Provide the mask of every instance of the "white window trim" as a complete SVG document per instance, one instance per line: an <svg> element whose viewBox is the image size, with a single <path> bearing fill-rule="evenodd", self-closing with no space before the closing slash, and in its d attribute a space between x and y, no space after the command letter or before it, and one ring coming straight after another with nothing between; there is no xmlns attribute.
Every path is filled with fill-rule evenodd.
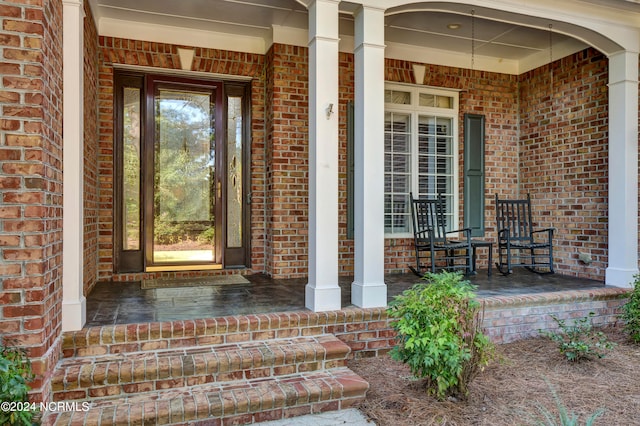
<svg viewBox="0 0 640 426"><path fill-rule="evenodd" d="M459 173L459 91L454 89L445 89L429 86L400 83L393 83L385 82L385 90L397 90L411 93L411 105L384 103L385 112L397 112L411 114L411 190L414 194L418 194L418 145L417 141L418 133L418 115L423 114L452 119L452 142L453 168L452 199L453 203L452 220L454 230L459 228L459 186L460 182ZM420 92L453 98L453 108L449 109L445 108L418 106ZM405 233L385 233L385 239L413 238L413 234L409 232Z"/></svg>

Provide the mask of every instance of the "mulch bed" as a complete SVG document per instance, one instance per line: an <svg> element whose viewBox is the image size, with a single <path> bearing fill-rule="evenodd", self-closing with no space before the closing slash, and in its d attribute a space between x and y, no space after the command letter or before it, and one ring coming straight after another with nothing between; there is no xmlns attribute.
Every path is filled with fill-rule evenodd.
<svg viewBox="0 0 640 426"><path fill-rule="evenodd" d="M620 328L610 327L603 330L616 347L604 358L571 363L559 352L557 344L546 338L534 338L497 346L495 360L471 383L469 397L463 401L450 400L438 401L425 392L425 380L413 378L405 365L391 359L388 355L349 361L349 367L371 384L366 399L358 408L378 425L483 425L500 426L547 424L540 407L553 413L555 421L559 425L557 405L550 388L554 389L569 413L577 415L581 426L597 410L603 408L605 413L595 421L594 425L640 425L640 346L630 343Z"/></svg>

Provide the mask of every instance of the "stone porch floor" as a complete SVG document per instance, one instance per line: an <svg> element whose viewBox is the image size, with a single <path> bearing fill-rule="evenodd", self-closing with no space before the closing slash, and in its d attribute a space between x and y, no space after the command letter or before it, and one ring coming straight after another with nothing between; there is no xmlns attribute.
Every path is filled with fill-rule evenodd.
<svg viewBox="0 0 640 426"><path fill-rule="evenodd" d="M95 326L207 318L234 315L258 314L306 310L304 302L304 288L307 282L307 278L291 279L272 279L267 276L259 274L246 276L250 284L240 284L176 288L140 289L140 282L99 282L87 298L87 320L86 327ZM490 298L498 296L514 296L578 290L601 289L605 287L603 282L554 274L548 275L538 275L522 269L509 276L503 276L498 273L488 276L485 270L468 278L477 288L478 298ZM389 300L420 280L414 274L394 274L385 277ZM351 288L352 277L340 277L343 308L351 306Z"/></svg>

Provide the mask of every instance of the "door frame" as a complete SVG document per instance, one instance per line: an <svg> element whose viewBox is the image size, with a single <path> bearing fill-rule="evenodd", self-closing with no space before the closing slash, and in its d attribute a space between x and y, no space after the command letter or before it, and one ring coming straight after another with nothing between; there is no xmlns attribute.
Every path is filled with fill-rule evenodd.
<svg viewBox="0 0 640 426"><path fill-rule="evenodd" d="M224 227L224 222L222 206L224 198L222 192L215 188L222 187L226 180L223 171L224 164L221 158L224 151L224 138L219 135L224 135L223 108L223 93L222 83L217 81L203 81L159 75L147 75L146 80L146 100L145 131L146 137L144 141L145 151L143 165L144 232L143 232L145 267L146 272L181 269L186 266L190 269L207 268L221 269L223 264L223 253L222 244L224 232L220 232ZM193 90L211 93L214 102L213 121L213 133L215 146L214 173L212 195L215 199L214 224L215 229L214 258L211 262L172 262L154 263L153 256L155 206L154 197L155 187L154 183L156 167L155 160L156 128L156 116L155 103L157 92L163 88L182 90Z"/></svg>
<svg viewBox="0 0 640 426"><path fill-rule="evenodd" d="M198 79L173 75L154 74L127 70L115 70L114 76L114 268L117 273L220 269L225 268L250 268L250 176L251 129L250 82L229 81ZM152 257L154 200L153 196L155 127L155 90L157 86L174 88L215 90L214 128L215 150L215 178L213 195L216 199L215 206L215 253L213 262L168 263L154 264ZM141 165L140 194L141 199L140 226L140 251L123 250L123 220L122 215L123 197L121 189L123 184L123 101L123 94L118 92L132 85L140 89L140 107L143 118L140 125ZM226 234L227 167L226 156L227 128L227 108L228 96L242 95L243 131L242 180L242 248L228 248ZM218 192L217 185L222 189Z"/></svg>
<svg viewBox="0 0 640 426"><path fill-rule="evenodd" d="M241 160L242 168L242 226L241 247L227 247L227 222L225 221L223 233L224 239L221 246L224 252L223 261L225 269L250 267L251 261L250 251L251 221L250 211L251 197L250 163L251 153L251 85L245 83L229 82L224 84L223 101L225 107L222 112L223 116L223 122L227 124L228 100L229 96L242 96L242 114L243 120L242 127L243 151ZM228 150L224 148L222 160L224 164L223 171L223 185L224 203L223 208L227 208L228 192L227 179L229 175L227 168L227 160ZM225 124L222 143L226 145L228 138L228 129Z"/></svg>

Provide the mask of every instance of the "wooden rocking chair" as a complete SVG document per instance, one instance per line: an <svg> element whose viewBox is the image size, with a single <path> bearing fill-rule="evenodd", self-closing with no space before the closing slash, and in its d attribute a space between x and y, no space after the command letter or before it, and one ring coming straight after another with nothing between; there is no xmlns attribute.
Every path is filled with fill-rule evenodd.
<svg viewBox="0 0 640 426"><path fill-rule="evenodd" d="M472 273L472 260L471 229L467 228L459 230L446 231L445 202L441 196L435 199L414 199L410 193L416 264L408 267L421 278L427 271L434 272L441 269L452 270L463 270L466 275ZM456 239L448 238L456 233Z"/></svg>
<svg viewBox="0 0 640 426"><path fill-rule="evenodd" d="M548 273L554 273L553 264L553 253L552 242L554 229L550 228L534 230L533 226L529 193L526 199L511 200L499 199L496 193L496 215L498 238L498 262L496 266L503 275L513 273L513 267L524 267L533 272L541 274Z"/></svg>

